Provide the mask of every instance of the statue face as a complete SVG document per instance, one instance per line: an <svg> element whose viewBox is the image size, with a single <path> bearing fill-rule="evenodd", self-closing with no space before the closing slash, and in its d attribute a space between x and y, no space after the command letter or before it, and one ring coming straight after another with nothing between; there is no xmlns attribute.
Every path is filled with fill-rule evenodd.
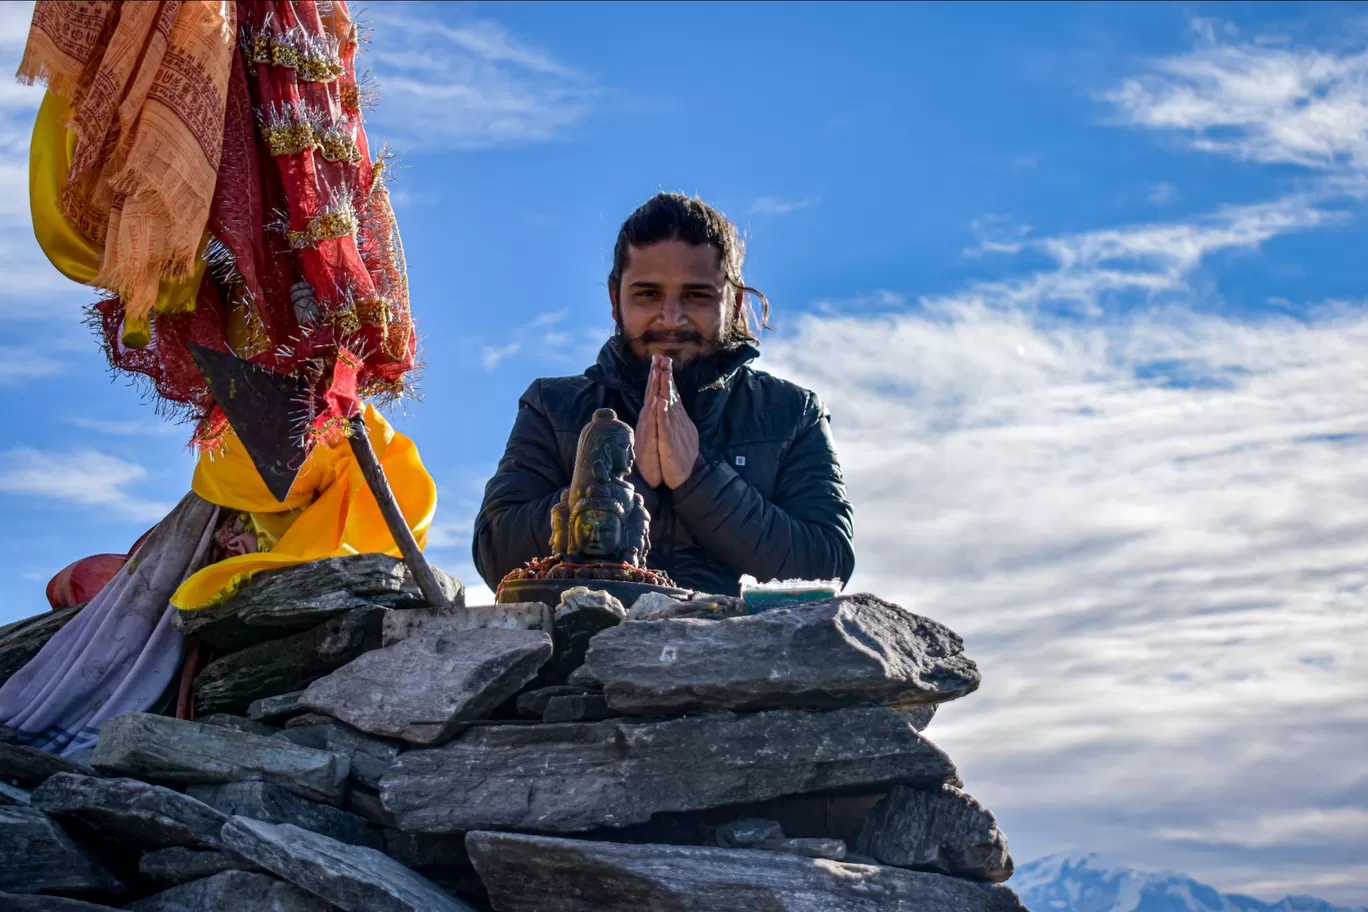
<svg viewBox="0 0 1368 912"><path fill-rule="evenodd" d="M592 509L580 511L574 518L572 534L574 542L573 550L583 556L601 560L613 560L618 558L621 552L623 533L621 518L614 512Z"/></svg>

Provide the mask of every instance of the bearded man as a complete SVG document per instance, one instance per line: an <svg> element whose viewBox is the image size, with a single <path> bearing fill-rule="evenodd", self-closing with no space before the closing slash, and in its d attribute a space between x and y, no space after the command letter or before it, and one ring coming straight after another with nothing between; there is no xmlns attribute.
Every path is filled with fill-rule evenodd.
<svg viewBox="0 0 1368 912"><path fill-rule="evenodd" d="M474 559L483 579L493 589L508 572L547 552L551 509L571 480L578 436L597 408L610 408L635 429L636 462L630 480L643 496L651 518L648 566L668 573L681 588L735 596L743 573L760 579L849 579L854 566L853 518L829 427L829 415L814 393L749 366L759 354L747 293L762 301L760 324L767 327L768 301L742 281L743 247L733 224L697 198L661 193L636 210L621 227L607 284L616 330L584 375L536 380L523 395L504 455L487 487L475 528Z"/></svg>

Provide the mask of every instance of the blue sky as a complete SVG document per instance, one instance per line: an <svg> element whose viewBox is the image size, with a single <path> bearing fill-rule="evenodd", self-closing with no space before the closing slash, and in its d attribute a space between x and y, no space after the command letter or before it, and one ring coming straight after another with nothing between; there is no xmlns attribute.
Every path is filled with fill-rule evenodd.
<svg viewBox="0 0 1368 912"><path fill-rule="evenodd" d="M1103 850L1134 865L1183 870L1219 887L1269 897L1299 892L1368 905L1367 689L1368 351L1368 16L1350 4L373 4L374 37L364 53L382 92L368 129L402 154L396 198L425 352L424 398L393 418L417 442L442 494L431 555L477 590L469 558L470 524L523 390L534 377L580 372L610 326L604 282L618 225L657 189L695 191L733 217L750 236L747 276L776 306L760 365L813 387L828 403L857 514L857 589L872 590L953 626L985 671L982 691L943 710L930 731L959 761L970 790L996 811L1020 859L1071 849ZM26 152L37 92L0 84L0 389L1 623L40 611L47 577L81 554L123 550L186 490L192 466L183 428L164 425L122 380L111 381L79 314L92 295L57 276L32 243L26 204ZM0 5L0 70L17 67L30 5Z"/></svg>

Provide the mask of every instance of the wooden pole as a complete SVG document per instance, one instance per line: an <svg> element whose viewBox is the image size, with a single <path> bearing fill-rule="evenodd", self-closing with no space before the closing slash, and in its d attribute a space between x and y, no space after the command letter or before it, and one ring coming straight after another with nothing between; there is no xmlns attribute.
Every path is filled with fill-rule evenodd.
<svg viewBox="0 0 1368 912"><path fill-rule="evenodd" d="M398 546L404 560L429 606L437 610L446 606L446 600L431 568L424 556L399 506L373 448L363 419L359 415L351 418L351 434L348 439L364 478L375 498L389 530Z"/></svg>

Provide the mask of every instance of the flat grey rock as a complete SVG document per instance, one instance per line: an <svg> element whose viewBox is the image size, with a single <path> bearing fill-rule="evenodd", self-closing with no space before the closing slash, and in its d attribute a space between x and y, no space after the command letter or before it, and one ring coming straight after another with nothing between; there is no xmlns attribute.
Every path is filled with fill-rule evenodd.
<svg viewBox="0 0 1368 912"><path fill-rule="evenodd" d="M235 816L223 829L223 839L235 852L348 912L473 912L472 907L452 896L428 880L379 851L351 845L286 824L271 824Z"/></svg>
<svg viewBox="0 0 1368 912"><path fill-rule="evenodd" d="M371 788L377 788L380 779L400 752L401 741L368 735L331 718L327 723L287 728L276 736L300 745L331 751L349 758L351 766L350 776L353 781Z"/></svg>
<svg viewBox="0 0 1368 912"><path fill-rule="evenodd" d="M194 721L203 724L227 728L238 731L268 737L281 731L277 727L260 722L244 716L226 713L215 713L207 715L198 716Z"/></svg>
<svg viewBox="0 0 1368 912"><path fill-rule="evenodd" d="M992 813L975 799L959 789L947 785L937 789L921 789L898 786L871 812L856 844L856 851L887 865L935 871L959 877L1000 883L1010 879L1014 869L1006 837L1000 830Z"/></svg>
<svg viewBox="0 0 1368 912"><path fill-rule="evenodd" d="M259 872L260 869L231 852L224 851L198 850L181 847L172 847L145 852L139 860L138 869L140 875L155 883L166 885L176 885L206 878L226 871L237 870Z"/></svg>
<svg viewBox="0 0 1368 912"><path fill-rule="evenodd" d="M195 635L221 649L232 651L290 632L311 628L334 616L371 605L394 608L422 606L426 603L406 567L400 559L384 554L361 554L320 560L257 574L231 598L217 605L176 614L175 623L186 635ZM464 603L464 590L459 581L433 566L440 588L454 610Z"/></svg>
<svg viewBox="0 0 1368 912"><path fill-rule="evenodd" d="M55 633L72 620L87 603L49 612L0 627L0 684L4 683L32 659Z"/></svg>
<svg viewBox="0 0 1368 912"><path fill-rule="evenodd" d="M130 904L126 908L135 912L188 912L192 910L229 910L233 912L329 912L329 904L320 898L269 875L238 870L230 870L177 886Z"/></svg>
<svg viewBox="0 0 1368 912"><path fill-rule="evenodd" d="M567 684L543 687L530 690L518 695L516 702L516 708L519 715L526 718L541 720L551 699L555 697L566 696L587 695L601 692L587 687Z"/></svg>
<svg viewBox="0 0 1368 912"><path fill-rule="evenodd" d="M415 635L450 635L469 630L479 629L552 630L552 614L550 606L537 602L468 606L459 610L438 612L425 608L413 608L391 611L385 617L383 628L383 646L389 646Z"/></svg>
<svg viewBox="0 0 1368 912"><path fill-rule="evenodd" d="M734 912L741 909L788 912L1026 912L1017 897L1007 887L975 883L941 875L879 866L864 866L758 850L608 843L506 833L472 832L466 840L470 856L498 912L638 912L647 908L677 912Z"/></svg>
<svg viewBox="0 0 1368 912"><path fill-rule="evenodd" d="M554 641L554 653L543 674L545 682L552 685L566 682L569 675L582 666L591 640L603 630L620 624L627 618L626 610L618 599L604 590L594 590L591 585L573 587L562 593L562 600L553 613Z"/></svg>
<svg viewBox="0 0 1368 912"><path fill-rule="evenodd" d="M962 639L942 625L870 595L853 595L711 623L695 619L627 623L594 636L585 659L586 674L602 683L609 705L620 712L642 715L676 714L701 710L751 711L774 708L828 708L875 703L900 707L951 700L974 691L980 682L976 665L962 654Z"/></svg>
<svg viewBox="0 0 1368 912"><path fill-rule="evenodd" d="M262 698L252 702L247 709L248 718L268 725L281 723L292 717L300 714L304 711L299 705L298 699L303 693L303 689L275 696Z"/></svg>
<svg viewBox="0 0 1368 912"><path fill-rule="evenodd" d="M370 734L397 738L414 744L429 745L444 742L463 727L462 723L482 718L530 681L551 653L551 637L543 631L504 629L477 629L446 635L418 635L366 654L310 686L300 704L336 718Z"/></svg>
<svg viewBox="0 0 1368 912"><path fill-rule="evenodd" d="M11 894L0 892L0 908L8 912L117 912L113 907L106 906L69 898L52 896Z"/></svg>
<svg viewBox="0 0 1368 912"><path fill-rule="evenodd" d="M289 720L285 725L285 729L306 728L329 724L336 721L333 717L322 713L306 712Z"/></svg>
<svg viewBox="0 0 1368 912"><path fill-rule="evenodd" d="M37 748L8 743L0 743L0 778L16 779L22 785L37 786L53 775L64 772L71 773L86 773L81 766L57 755Z"/></svg>
<svg viewBox="0 0 1368 912"><path fill-rule="evenodd" d="M219 849L218 835L228 816L186 794L132 778L99 778L62 772L50 778L33 793L33 806L62 822L77 820L114 841L158 848L176 847Z"/></svg>
<svg viewBox="0 0 1368 912"><path fill-rule="evenodd" d="M204 668L195 679L194 688L197 711L205 713L225 712L243 714L254 701L302 689L314 681L380 645L380 632L385 608L363 607L346 612L304 632L258 644L217 659Z"/></svg>
<svg viewBox="0 0 1368 912"><path fill-rule="evenodd" d="M379 848L383 847L383 838L376 828L360 817L344 810L304 799L274 784L261 781L251 781L214 785L191 785L187 793L221 814L220 830L227 817L240 816L271 823L287 823L320 833L349 844Z"/></svg>
<svg viewBox="0 0 1368 912"><path fill-rule="evenodd" d="M279 739L258 736L225 728L142 713L128 713L104 724L94 757L94 766L105 772L159 782L179 784L213 784L249 780L273 781L286 789L309 799L333 802L340 801L349 769L347 758L331 752L299 746Z"/></svg>
<svg viewBox="0 0 1368 912"><path fill-rule="evenodd" d="M918 731L924 731L933 719L937 710L937 704L924 704L902 710L903 714Z"/></svg>
<svg viewBox="0 0 1368 912"><path fill-rule="evenodd" d="M547 723L600 721L622 715L608 706L605 696L601 693L561 695L551 697L547 703L541 720Z"/></svg>
<svg viewBox="0 0 1368 912"><path fill-rule="evenodd" d="M362 788L351 788L348 792L344 805L344 809L385 830L393 830L397 828L397 822L393 815L384 807L377 792Z"/></svg>
<svg viewBox="0 0 1368 912"><path fill-rule="evenodd" d="M29 807L31 804L32 795L31 791L4 781L0 781L0 805Z"/></svg>
<svg viewBox="0 0 1368 912"><path fill-rule="evenodd" d="M444 747L402 753L380 783L382 800L405 831L447 833L486 828L571 832L641 823L657 813L700 810L802 793L906 783L938 785L956 774L946 754L917 733L897 711L879 706L822 713L779 711L748 714L712 713L659 722L628 720L550 725L490 725L468 729Z"/></svg>
<svg viewBox="0 0 1368 912"><path fill-rule="evenodd" d="M36 809L0 806L0 893L29 893L50 892L69 893L93 891L123 892L122 883L92 859L49 817Z"/></svg>

